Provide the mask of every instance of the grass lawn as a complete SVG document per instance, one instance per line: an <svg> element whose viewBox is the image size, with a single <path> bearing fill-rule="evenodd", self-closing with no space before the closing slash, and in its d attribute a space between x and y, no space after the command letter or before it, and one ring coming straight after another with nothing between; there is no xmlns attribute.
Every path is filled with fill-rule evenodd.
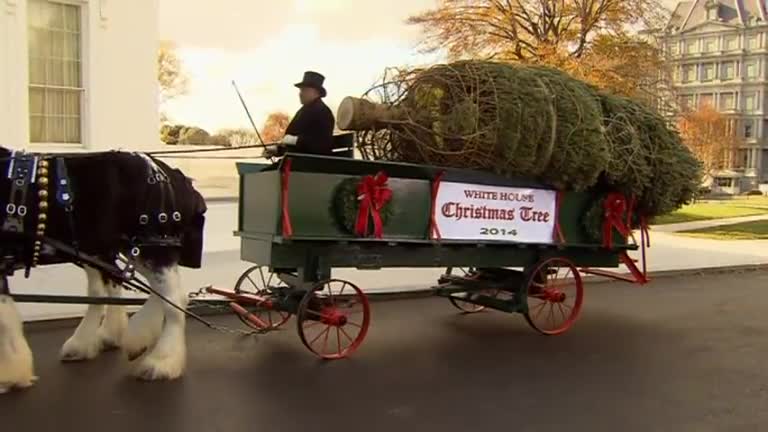
<svg viewBox="0 0 768 432"><path fill-rule="evenodd" d="M720 219L768 214L768 198L764 197L751 197L749 198L741 198L730 200L701 202L692 205L686 206L676 212L657 218L654 224L669 224L708 220Z"/></svg>
<svg viewBox="0 0 768 432"><path fill-rule="evenodd" d="M679 234L691 237L721 240L763 240L768 239L768 221L755 221L749 222L689 231L679 233Z"/></svg>

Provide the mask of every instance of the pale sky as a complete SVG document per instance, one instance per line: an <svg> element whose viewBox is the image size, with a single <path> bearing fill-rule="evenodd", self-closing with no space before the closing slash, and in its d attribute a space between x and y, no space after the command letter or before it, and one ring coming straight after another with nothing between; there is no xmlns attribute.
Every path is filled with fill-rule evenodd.
<svg viewBox="0 0 768 432"><path fill-rule="evenodd" d="M357 96L369 88L381 75L386 67L430 63L441 58L433 55L421 55L416 47L420 29L403 23L407 17L433 6L436 0L390 0L386 2L367 0L220 0L213 2L194 0L160 0L160 37L176 43L190 81L189 93L169 103L168 111L173 121L200 126L212 132L223 127L251 127L231 83L235 80L259 128L270 111L281 110L292 116L299 107L298 91L292 84L301 80L304 70L316 70L326 76L327 102L334 112L339 101L347 95Z"/></svg>
<svg viewBox="0 0 768 432"><path fill-rule="evenodd" d="M404 24L407 17L434 7L437 0L253 0L160 0L160 38L176 42L190 81L189 93L169 103L168 108L172 121L203 127L212 133L222 127L251 127L231 83L235 80L259 129L269 112L281 110L292 116L299 107L298 94L292 83L300 81L304 70L316 70L326 76L327 102L334 112L339 101L346 96L357 96L370 88L387 67L424 64L442 60L439 55L422 55L416 47L420 34L420 28ZM673 0L662 0L670 7L677 3Z"/></svg>

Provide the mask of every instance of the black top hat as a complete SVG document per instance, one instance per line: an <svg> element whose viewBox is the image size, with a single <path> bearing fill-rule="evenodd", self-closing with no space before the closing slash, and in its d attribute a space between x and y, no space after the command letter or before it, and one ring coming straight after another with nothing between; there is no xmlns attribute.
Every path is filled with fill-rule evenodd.
<svg viewBox="0 0 768 432"><path fill-rule="evenodd" d="M323 86L325 77L319 73L311 71L304 72L303 81L294 85L299 88L306 87L317 89L321 93L321 97L325 97L327 94L326 90Z"/></svg>

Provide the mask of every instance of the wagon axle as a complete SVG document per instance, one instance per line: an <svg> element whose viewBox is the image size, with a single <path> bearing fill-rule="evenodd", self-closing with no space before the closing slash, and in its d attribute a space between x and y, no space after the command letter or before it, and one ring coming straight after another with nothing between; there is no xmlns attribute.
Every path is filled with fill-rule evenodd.
<svg viewBox="0 0 768 432"><path fill-rule="evenodd" d="M564 303L567 297L565 293L557 289L545 289L542 293L540 297L542 300L553 303Z"/></svg>
<svg viewBox="0 0 768 432"><path fill-rule="evenodd" d="M334 308L328 308L321 313L320 322L326 325L336 327L342 327L348 324L348 320L347 316L343 313Z"/></svg>

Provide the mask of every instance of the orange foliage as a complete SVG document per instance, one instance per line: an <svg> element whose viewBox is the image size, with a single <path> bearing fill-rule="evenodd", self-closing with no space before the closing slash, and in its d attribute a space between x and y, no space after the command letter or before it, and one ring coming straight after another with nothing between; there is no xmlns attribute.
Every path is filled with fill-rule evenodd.
<svg viewBox="0 0 768 432"><path fill-rule="evenodd" d="M275 112L268 115L261 133L262 139L267 143L274 143L280 141L283 137L290 122L290 118L289 115L281 112Z"/></svg>
<svg viewBox="0 0 768 432"><path fill-rule="evenodd" d="M724 116L709 105L705 105L697 110L684 113L678 121L678 127L685 144L703 164L706 173L711 174L718 170L729 168L732 162L739 143L733 125L733 121Z"/></svg>
<svg viewBox="0 0 768 432"><path fill-rule="evenodd" d="M549 65L566 71L597 86L623 95L634 96L654 88L660 76L661 54L657 48L629 31L630 27L645 29L653 28L666 20L667 16L658 0L440 0L438 7L410 18L408 22L422 27L425 34L424 42L427 50L447 49L451 59L468 58L489 58L506 61Z"/></svg>

